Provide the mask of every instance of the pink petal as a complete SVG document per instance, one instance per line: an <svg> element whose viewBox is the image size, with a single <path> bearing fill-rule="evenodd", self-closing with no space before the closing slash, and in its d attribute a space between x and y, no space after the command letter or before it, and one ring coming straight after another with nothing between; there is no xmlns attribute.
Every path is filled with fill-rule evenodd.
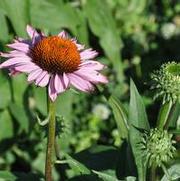
<svg viewBox="0 0 180 181"><path fill-rule="evenodd" d="M31 62L31 58L29 57L19 57L17 58L13 58L9 59L1 64L0 63L0 68L7 68L7 67L21 63L24 63Z"/></svg>
<svg viewBox="0 0 180 181"><path fill-rule="evenodd" d="M101 70L106 67L104 66L106 65L101 64L100 62L91 60L87 60L87 61L82 62L80 66L82 70L83 69L86 68L94 70Z"/></svg>
<svg viewBox="0 0 180 181"><path fill-rule="evenodd" d="M43 87L47 86L48 82L49 84L50 74L47 73L39 83L38 85L42 87Z"/></svg>
<svg viewBox="0 0 180 181"><path fill-rule="evenodd" d="M43 87L47 85L49 80L50 75L49 75L47 71L42 71L42 72L37 78L35 82L35 84L41 87Z"/></svg>
<svg viewBox="0 0 180 181"><path fill-rule="evenodd" d="M91 48L89 49L87 49L81 52L80 55L80 56L82 60L86 60L95 58L98 54L95 50L94 52Z"/></svg>
<svg viewBox="0 0 180 181"><path fill-rule="evenodd" d="M39 68L38 66L31 62L27 63L23 65L21 64L22 65L18 65L15 67L16 71L27 73L31 73L30 72Z"/></svg>
<svg viewBox="0 0 180 181"><path fill-rule="evenodd" d="M28 24L26 29L27 29L28 36L29 35L32 40L32 44L34 44L41 40L41 39L43 35L42 33L38 33L34 28L29 25Z"/></svg>
<svg viewBox="0 0 180 181"><path fill-rule="evenodd" d="M24 43L20 42L16 42L18 43L8 44L7 46L13 49L15 49L21 51L25 53L28 53L30 49L30 48L29 44Z"/></svg>
<svg viewBox="0 0 180 181"><path fill-rule="evenodd" d="M74 44L78 47L77 48L79 51L84 49L86 47L84 45L78 44L76 38L75 40L74 38L70 40L74 43L76 43Z"/></svg>
<svg viewBox="0 0 180 181"><path fill-rule="evenodd" d="M49 96L53 102L54 102L57 97L57 93L55 88L54 85L55 80L53 79L55 79L54 76L52 76L49 83L48 90Z"/></svg>
<svg viewBox="0 0 180 181"><path fill-rule="evenodd" d="M0 52L0 56L7 58L18 57L25 57L23 56L27 57L27 55L23 52L18 51L16 50L12 50L14 51L9 51L11 52L7 53Z"/></svg>
<svg viewBox="0 0 180 181"><path fill-rule="evenodd" d="M89 72L86 68L86 70L80 69L74 72L74 73L79 76L86 80L91 82L94 83L108 83L108 82L107 78L98 72L96 71L89 70Z"/></svg>
<svg viewBox="0 0 180 181"><path fill-rule="evenodd" d="M78 89L84 92L89 92L93 90L93 85L88 81L73 73L69 73L71 74L68 74L69 79L71 84Z"/></svg>
<svg viewBox="0 0 180 181"><path fill-rule="evenodd" d="M31 39L33 38L35 34L38 34L36 30L32 27L29 25L27 25L26 29L28 34Z"/></svg>
<svg viewBox="0 0 180 181"><path fill-rule="evenodd" d="M58 36L64 39L68 38L68 36L66 32L64 31L63 31L59 33Z"/></svg>
<svg viewBox="0 0 180 181"><path fill-rule="evenodd" d="M57 92L57 93L61 93L61 92L65 91L63 79L64 78L60 75L56 74L54 80L54 86Z"/></svg>
<svg viewBox="0 0 180 181"><path fill-rule="evenodd" d="M37 69L31 72L28 76L28 82L32 82L34 80L41 74L43 70L40 68Z"/></svg>
<svg viewBox="0 0 180 181"><path fill-rule="evenodd" d="M63 73L63 82L64 80L65 90L69 85L69 79L67 75L65 74L67 73Z"/></svg>

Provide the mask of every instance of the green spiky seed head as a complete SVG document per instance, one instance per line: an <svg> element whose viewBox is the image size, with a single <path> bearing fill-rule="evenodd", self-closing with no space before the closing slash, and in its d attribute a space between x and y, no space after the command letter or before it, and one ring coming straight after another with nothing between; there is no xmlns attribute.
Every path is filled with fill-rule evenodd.
<svg viewBox="0 0 180 181"><path fill-rule="evenodd" d="M170 63L164 64L162 65L160 69L160 70L154 72L151 76L153 83L152 88L155 89L156 89L156 93L155 98L159 97L163 97L163 103L170 101L172 101L174 104L176 101L180 101L180 63L172 62L168 62Z"/></svg>
<svg viewBox="0 0 180 181"><path fill-rule="evenodd" d="M176 148L172 145L176 142L173 140L172 139L172 134L170 134L166 131L168 130L163 130L155 128L150 130L149 134L146 134L143 142L143 148L145 151L145 155L147 158L149 162L149 167L151 167L153 163L154 164L160 167L163 163L167 163L170 159L172 159L176 150Z"/></svg>

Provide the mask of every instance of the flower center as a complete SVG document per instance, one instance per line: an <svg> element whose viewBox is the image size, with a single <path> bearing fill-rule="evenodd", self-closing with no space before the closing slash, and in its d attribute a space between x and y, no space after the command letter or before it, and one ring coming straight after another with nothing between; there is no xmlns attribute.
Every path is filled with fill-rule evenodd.
<svg viewBox="0 0 180 181"><path fill-rule="evenodd" d="M35 45L31 50L31 55L34 62L44 70L48 71L48 72L61 74L64 72L69 73L74 71L77 70L80 63L80 55L76 46L71 40L61 38L57 36L52 36L44 38L36 44Z"/></svg>

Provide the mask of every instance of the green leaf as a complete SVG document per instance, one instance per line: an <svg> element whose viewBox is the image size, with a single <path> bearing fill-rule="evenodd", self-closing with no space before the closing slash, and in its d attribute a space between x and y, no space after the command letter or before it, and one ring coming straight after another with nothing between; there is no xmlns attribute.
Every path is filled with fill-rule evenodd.
<svg viewBox="0 0 180 181"><path fill-rule="evenodd" d="M129 117L130 121L129 119L130 124L138 128L144 129L148 131L150 128L148 121L146 112L145 107L145 106L141 97L139 94L137 89L132 79L131 78L130 87L130 104Z"/></svg>
<svg viewBox="0 0 180 181"><path fill-rule="evenodd" d="M11 113L18 122L19 123L20 129L19 131L24 131L28 132L29 126L29 121L25 111L25 108L21 105L15 103L11 103L10 108Z"/></svg>
<svg viewBox="0 0 180 181"><path fill-rule="evenodd" d="M169 127L174 127L175 128L178 121L179 118L180 120L180 103L178 101L172 106L168 119L168 123L170 123L166 125L166 129Z"/></svg>
<svg viewBox="0 0 180 181"><path fill-rule="evenodd" d="M8 171L0 171L0 181L16 181L17 179L17 177L12 173Z"/></svg>
<svg viewBox="0 0 180 181"><path fill-rule="evenodd" d="M90 174L91 172L87 167L75 159L70 156L71 155L65 154L66 159L65 162L66 164L67 162L72 169L77 175L80 174Z"/></svg>
<svg viewBox="0 0 180 181"><path fill-rule="evenodd" d="M8 111L6 110L2 111L4 112L0 112L0 126L1 124L0 129L0 141L4 139L11 138L13 135L13 125L12 120L10 116Z"/></svg>
<svg viewBox="0 0 180 181"><path fill-rule="evenodd" d="M45 116L48 114L47 111L47 98L46 89L44 89L37 87L34 86L33 88L35 101L36 102L36 106L37 108L41 113L42 114Z"/></svg>
<svg viewBox="0 0 180 181"><path fill-rule="evenodd" d="M1 84L0 89L0 109L5 109L3 108L7 107L10 102L11 98L10 85L8 80L2 73L1 71L0 73L0 86Z"/></svg>
<svg viewBox="0 0 180 181"><path fill-rule="evenodd" d="M180 163L177 163L173 165L168 169L168 172L171 177L171 181L174 181L180 179ZM165 174L161 180L162 181L169 181L169 180L166 176Z"/></svg>
<svg viewBox="0 0 180 181"><path fill-rule="evenodd" d="M87 175L81 175L75 176L67 180L70 181L103 181L96 176L98 175L92 174L88 174L90 175L85 174Z"/></svg>
<svg viewBox="0 0 180 181"><path fill-rule="evenodd" d="M70 91L67 91L59 95L57 100L56 107L56 112L58 115L62 115L66 119L70 121L71 121L72 117L72 106L74 94L73 95L72 91L68 90Z"/></svg>
<svg viewBox="0 0 180 181"><path fill-rule="evenodd" d="M115 118L119 133L119 136L124 139L126 139L128 136L128 131L127 118L127 114L122 104L116 97L112 96L111 96L108 101L113 111L114 116Z"/></svg>
<svg viewBox="0 0 180 181"><path fill-rule="evenodd" d="M157 127L161 129L163 128L166 123L168 119L169 114L172 106L172 102L170 101L165 103L161 106L160 111L158 117L157 123Z"/></svg>
<svg viewBox="0 0 180 181"><path fill-rule="evenodd" d="M73 157L77 160L85 165L86 165L87 168L95 170L106 170L113 169L116 167L118 159L119 159L119 151L115 148L111 146L96 145L87 149L75 154Z"/></svg>
<svg viewBox="0 0 180 181"><path fill-rule="evenodd" d="M6 42L9 40L9 35L8 28L5 15L3 11L0 9L0 20L1 24L0 33L0 40Z"/></svg>
<svg viewBox="0 0 180 181"><path fill-rule="evenodd" d="M4 0L0 2L0 6L3 8L6 13L6 15L10 20L17 35L25 37L27 36L25 28L28 23L29 19L29 0Z"/></svg>
<svg viewBox="0 0 180 181"><path fill-rule="evenodd" d="M149 131L150 129L149 123L148 122L144 104L143 103L141 96L140 96L134 83L132 79L130 85L130 98L129 117L129 121L130 129L129 133L130 137L130 141L133 153L137 167L139 180L141 181L145 181L146 179L146 171L147 165L146 158L143 157L143 153L139 144L141 143L142 139L142 134L136 128L144 129L145 130Z"/></svg>
<svg viewBox="0 0 180 181"><path fill-rule="evenodd" d="M100 2L102 1L93 0L89 0L91 1L86 1L86 3L84 6L84 13L85 13L89 23L91 29L94 34L100 38L100 43L105 52L105 53L109 59L110 60L111 60L115 70L117 73L117 77L120 82L124 79L123 74L123 67L121 62L120 51L123 45L118 32L115 21L111 13L111 11L106 1Z"/></svg>
<svg viewBox="0 0 180 181"><path fill-rule="evenodd" d="M170 135L171 134L180 135L180 129L176 129L178 130L169 130Z"/></svg>
<svg viewBox="0 0 180 181"><path fill-rule="evenodd" d="M121 181L116 178L108 174L101 172L93 170L91 171L96 174L97 174L99 178L100 178L104 181Z"/></svg>
<svg viewBox="0 0 180 181"><path fill-rule="evenodd" d="M80 24L81 25L77 26L77 35L78 41L81 43L85 43L83 44L88 45L88 37L89 39L88 33L88 29L86 20L85 17L84 19L85 15L84 11L77 10L77 13Z"/></svg>
<svg viewBox="0 0 180 181"><path fill-rule="evenodd" d="M75 8L71 7L69 3L65 4L61 2L50 2L46 0L30 0L30 10L31 22L35 27L42 28L52 31L56 30L59 31L61 27L62 28L68 28L75 34L77 34L77 27L80 23L78 19L78 17Z"/></svg>
<svg viewBox="0 0 180 181"><path fill-rule="evenodd" d="M125 181L136 181L136 177L131 176L127 176L129 177L126 177Z"/></svg>
<svg viewBox="0 0 180 181"><path fill-rule="evenodd" d="M27 88L28 85L26 76L22 74L15 77L12 77L11 81L12 79L13 93L13 98L16 103L20 105L24 104L24 102L25 98L27 102L27 96L25 96L25 92Z"/></svg>

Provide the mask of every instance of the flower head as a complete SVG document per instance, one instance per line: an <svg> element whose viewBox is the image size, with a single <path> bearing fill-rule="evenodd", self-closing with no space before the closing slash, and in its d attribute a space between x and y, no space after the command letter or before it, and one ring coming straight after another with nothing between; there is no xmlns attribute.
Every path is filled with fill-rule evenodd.
<svg viewBox="0 0 180 181"><path fill-rule="evenodd" d="M16 39L13 43L8 45L9 48L14 49L7 53L1 53L1 56L8 59L0 65L0 68L5 68L9 69L11 75L15 75L19 73L24 73L28 74L28 82L35 82L35 85L42 87L48 86L49 95L52 101L56 99L58 94L63 92L71 86L71 85L80 90L86 92L91 92L94 88L94 84L103 83L107 83L108 81L106 77L98 72L103 69L104 65L93 59L97 56L97 52L91 49L84 49L84 45L78 44L76 39L70 39L65 31L61 31L58 35L54 36L46 36L42 33L38 33L36 30L29 26L27 26L27 32L31 39L32 40L25 40L21 38Z"/></svg>
<svg viewBox="0 0 180 181"><path fill-rule="evenodd" d="M152 80L154 81L153 84L152 88L156 89L156 93L157 92L155 97L163 97L163 103L167 101L172 101L173 103L177 101L180 101L180 63L170 62L172 63L163 64L160 69L160 70L154 72L151 76Z"/></svg>

